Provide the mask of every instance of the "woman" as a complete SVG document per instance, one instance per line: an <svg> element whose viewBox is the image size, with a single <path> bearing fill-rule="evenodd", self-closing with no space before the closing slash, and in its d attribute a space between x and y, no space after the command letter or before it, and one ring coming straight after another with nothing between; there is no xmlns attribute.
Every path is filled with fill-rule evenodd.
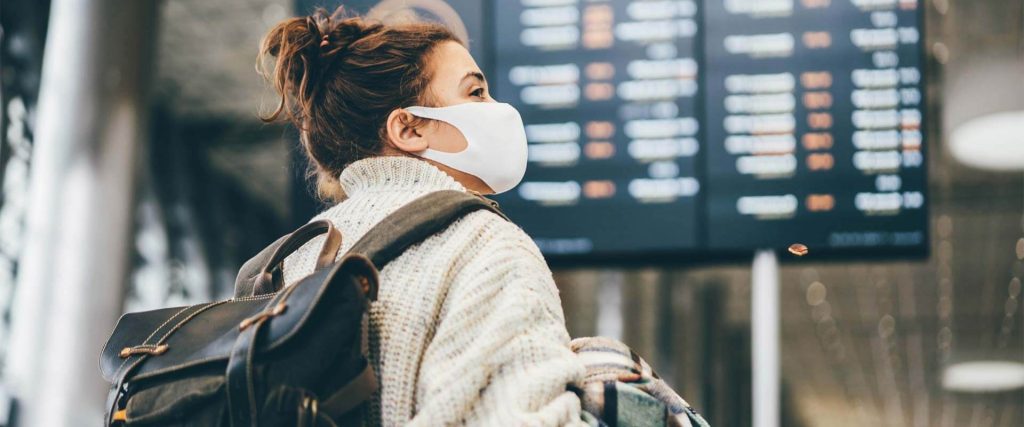
<svg viewBox="0 0 1024 427"><path fill-rule="evenodd" d="M315 218L331 220L344 235L342 254L380 219L421 195L442 189L488 194L505 191L517 184L526 168L526 143L521 120L514 109L491 98L485 78L463 44L446 28L432 24L381 25L358 18L342 18L339 11L328 17L322 10L310 17L285 20L270 31L262 46L261 57L274 56L273 68L264 71L280 95L279 107L265 121L286 117L300 129L302 145L312 164L319 194L338 203ZM461 423L480 425L561 425L581 423L581 400L566 387L582 379L586 369L572 352L557 291L549 269L535 244L522 230L491 212L478 210L412 248L382 269L379 297L369 310L369 357L381 384L368 414L370 424L434 426ZM313 271L319 238L285 260L285 284L290 284Z"/></svg>

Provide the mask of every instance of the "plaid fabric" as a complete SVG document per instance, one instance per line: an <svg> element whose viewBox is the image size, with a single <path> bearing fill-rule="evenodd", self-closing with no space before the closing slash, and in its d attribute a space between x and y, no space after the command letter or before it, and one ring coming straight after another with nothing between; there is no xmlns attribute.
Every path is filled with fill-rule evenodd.
<svg viewBox="0 0 1024 427"><path fill-rule="evenodd" d="M618 425L661 425L687 427L709 427L708 423L684 400L661 379L646 361L621 342L605 337L586 337L573 340L569 346L578 356L586 368L586 375L579 387L584 411L600 416L615 415L616 420L603 420ZM610 411L606 404L608 399L616 399L614 410Z"/></svg>

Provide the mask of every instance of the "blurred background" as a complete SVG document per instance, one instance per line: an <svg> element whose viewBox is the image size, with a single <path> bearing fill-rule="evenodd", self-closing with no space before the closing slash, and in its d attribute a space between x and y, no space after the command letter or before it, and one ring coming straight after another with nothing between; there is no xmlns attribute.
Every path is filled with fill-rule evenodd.
<svg viewBox="0 0 1024 427"><path fill-rule="evenodd" d="M585 199L571 204L583 211L565 211L541 199L564 194L539 187L500 198L550 256L572 336L604 335L619 338L643 355L714 426L1019 426L1024 424L1024 319L1020 312L1024 269L1024 0L579 1L452 1L450 11L439 1L381 1L387 14L409 19L419 6L448 24L458 23L499 94L522 94L509 78L515 65L538 55L504 44L515 20L485 19L508 7L611 5L609 11L640 14L631 4L643 3L660 13L670 10L700 27L674 43L673 54L714 59L719 55L707 40L734 28L715 27L713 10L745 11L755 19L784 19L786 25L805 25L811 9L855 6L873 20L912 16L914 34L900 33L902 48L893 50L920 72L916 122L908 125L904 98L902 130L920 131L913 152L925 154L920 169L891 173L925 197L920 210L871 217L872 228L920 232L909 249L882 244L841 251L826 237L801 234L800 223L755 222L746 233L757 245L717 244L708 213L693 213L694 242L673 246L671 231L662 238L665 247L606 246L597 238L584 241L585 251L563 251L576 240L547 239L535 216L562 211L562 220L585 217L615 234L643 235L644 210L590 210ZM106 385L96 368L100 348L121 313L228 298L239 266L261 248L324 208L312 198L294 132L283 125L261 123L256 115L275 101L253 68L260 38L276 23L321 3L287 0L137 0L0 0L0 425L101 425ZM779 422L757 418L752 330L773 321L752 306L752 285L768 284L779 328ZM703 82L690 104L680 100L675 111L700 117L714 112L693 105L723 106L712 80L727 67L700 61L699 70L678 79ZM607 182L583 188L584 197L598 198L624 179L612 172ZM586 102L600 100L602 87L588 88L574 112L604 114ZM767 283L751 274L755 248L767 252ZM671 176L699 176L704 170L679 159ZM715 203L702 182L701 199L678 202L681 210ZM696 139L721 145L713 123L694 134ZM531 149L531 176L546 179L534 159L553 152ZM378 1L341 2L360 12L372 12ZM800 241L810 247L804 257L790 256L785 247ZM836 131L835 146L849 146L850 134ZM736 178L717 188L755 188ZM533 106L523 96L521 109L529 125ZM832 37L836 46L849 43L845 28ZM838 188L849 184L839 175L822 179ZM819 223L830 226L856 220L839 216ZM579 52L603 43L584 38ZM836 164L848 164L845 151L836 151ZM797 195L809 181L793 178ZM804 34L801 47L822 41ZM843 20L823 20L827 27L845 25ZM700 37L687 49L686 37Z"/></svg>

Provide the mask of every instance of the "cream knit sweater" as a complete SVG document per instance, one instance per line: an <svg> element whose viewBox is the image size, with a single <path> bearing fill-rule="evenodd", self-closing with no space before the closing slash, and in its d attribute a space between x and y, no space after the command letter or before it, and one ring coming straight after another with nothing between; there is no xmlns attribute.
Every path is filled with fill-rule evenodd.
<svg viewBox="0 0 1024 427"><path fill-rule="evenodd" d="M369 424L435 426L457 424L484 425L555 425L580 424L581 403L576 395L566 391L566 385L581 380L585 369L568 346L569 341L558 294L551 273L537 247L519 227L486 210L464 216L446 230L414 246L383 268L378 299L369 310L369 357L382 386L371 404ZM372 226L399 207L429 192L448 189L467 191L461 184L439 169L421 160L402 157L375 157L354 162L342 172L339 179L348 198L314 218L329 218L343 234L343 254ZM322 238L315 239L285 260L284 280L289 285L312 271Z"/></svg>

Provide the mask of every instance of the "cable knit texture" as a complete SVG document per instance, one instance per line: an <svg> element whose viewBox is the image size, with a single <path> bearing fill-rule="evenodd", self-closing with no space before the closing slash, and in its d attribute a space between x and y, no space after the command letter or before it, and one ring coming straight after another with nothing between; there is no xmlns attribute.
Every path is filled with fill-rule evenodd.
<svg viewBox="0 0 1024 427"><path fill-rule="evenodd" d="M581 424L579 397L566 390L566 385L581 380L585 369L571 350L559 298L551 273L534 242L517 226L488 211L477 211L460 219L444 231L414 246L383 268L378 300L369 308L369 356L382 385L371 404L368 424L435 426L457 424L484 425L554 425ZM422 160L402 157L374 157L352 163L339 177L348 198L313 219L329 218L343 234L342 254L379 221L403 205L429 192L448 189L467 191L461 184L439 169ZM291 284L312 271L322 239L318 237L284 260L285 283Z"/></svg>

